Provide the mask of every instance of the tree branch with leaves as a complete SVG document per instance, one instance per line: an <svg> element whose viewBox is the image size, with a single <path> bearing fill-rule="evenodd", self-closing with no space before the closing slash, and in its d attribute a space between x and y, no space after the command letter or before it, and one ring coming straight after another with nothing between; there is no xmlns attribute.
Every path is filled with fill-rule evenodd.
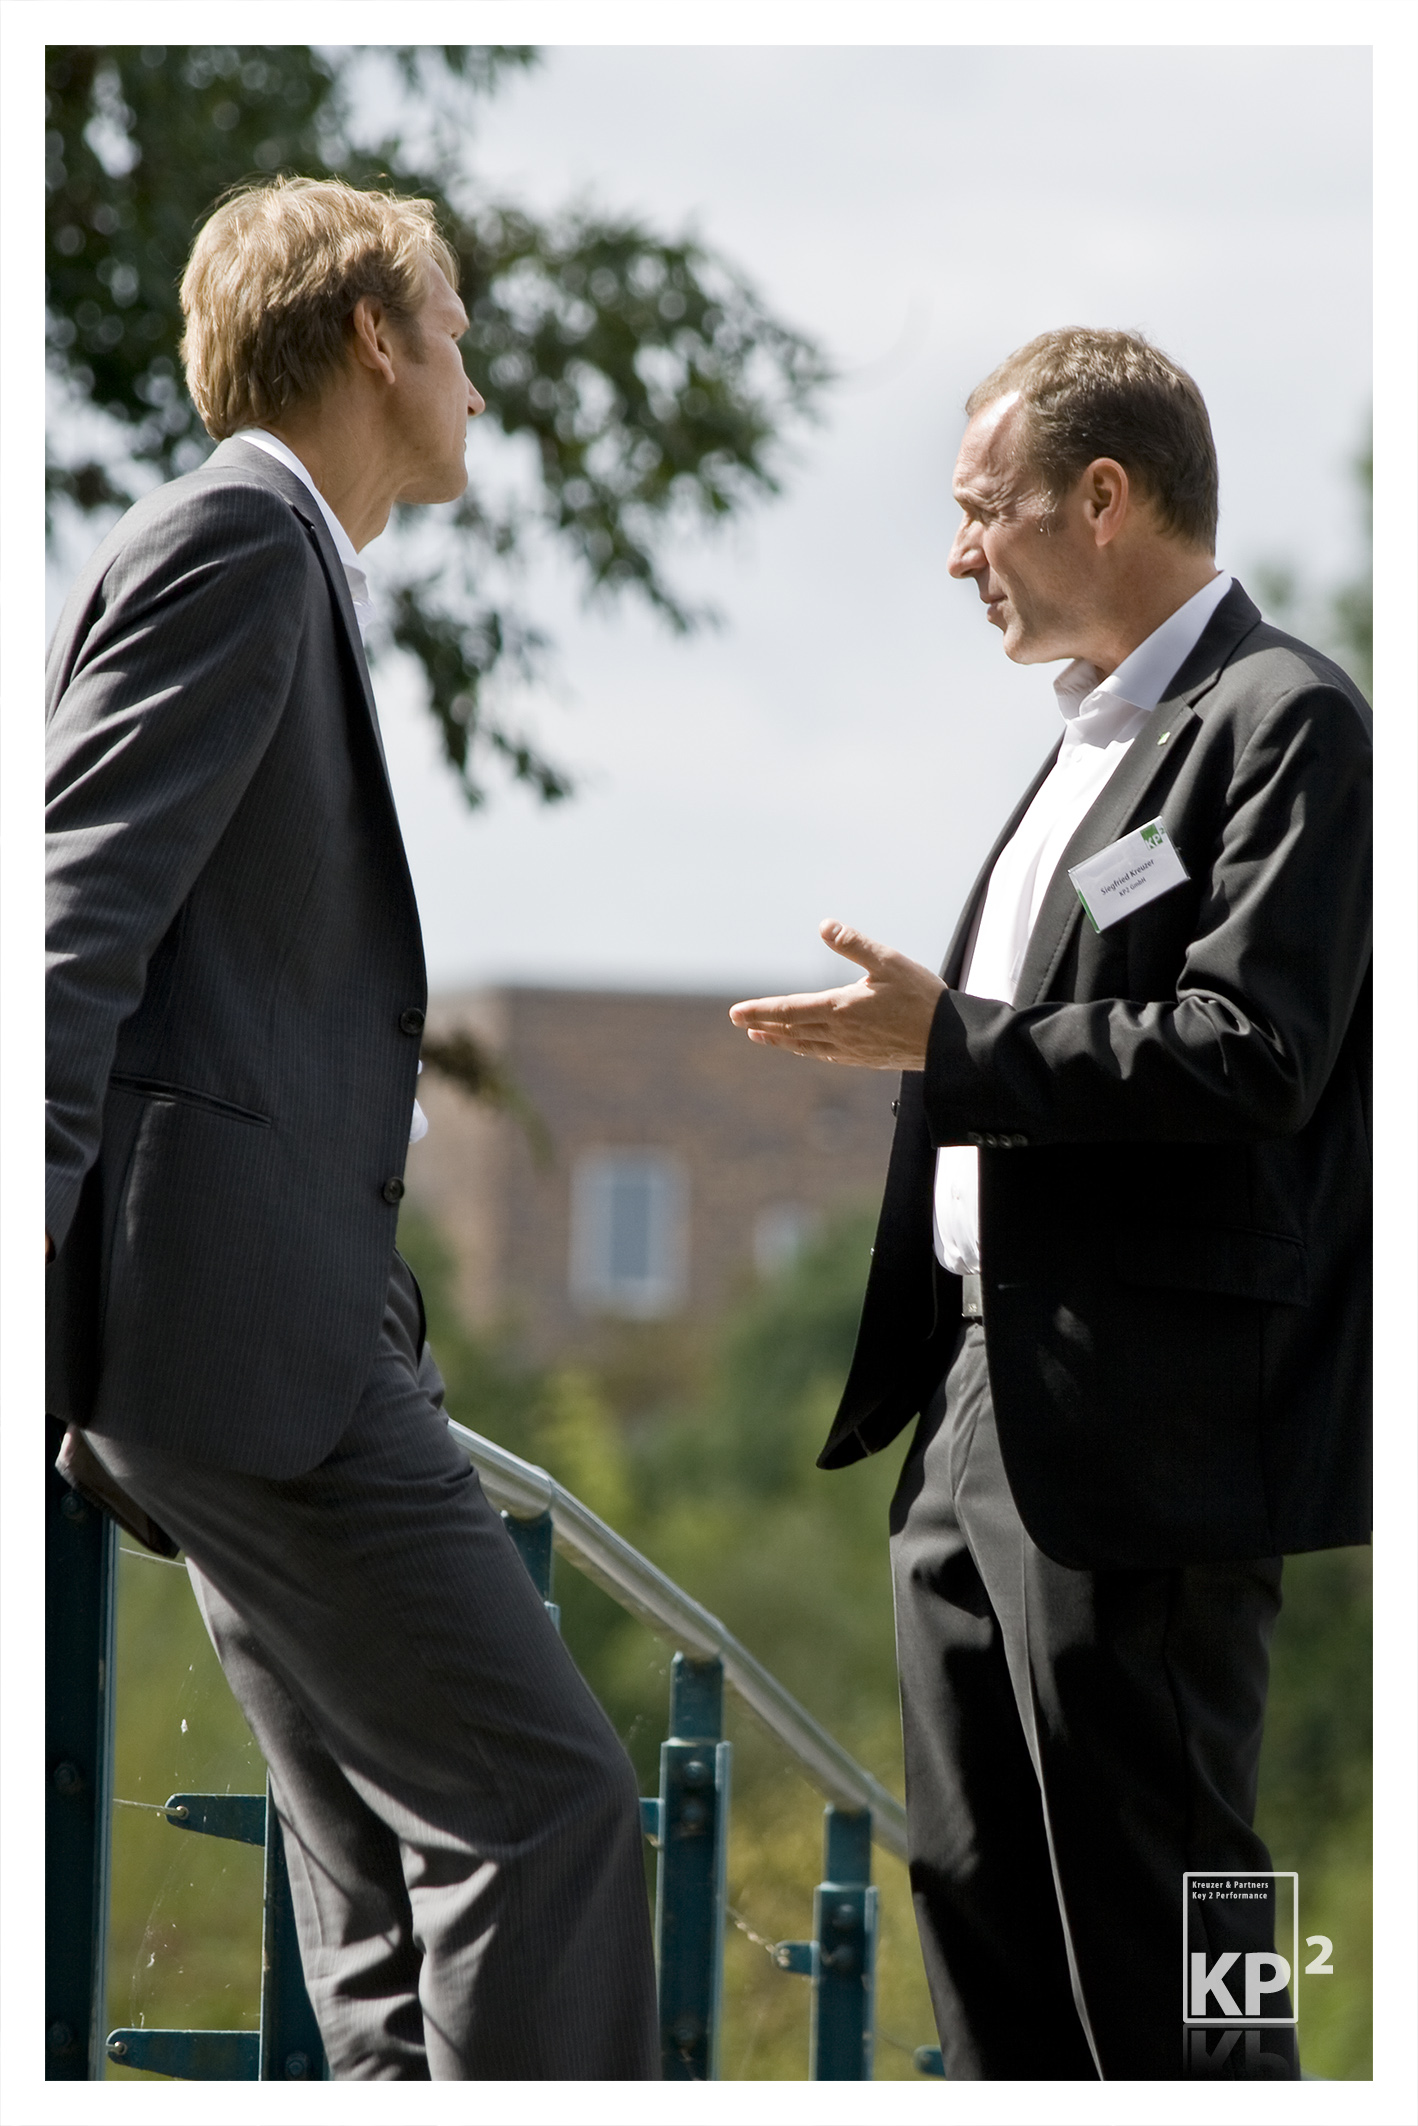
<svg viewBox="0 0 1418 2126"><path fill-rule="evenodd" d="M664 238L639 218L574 207L547 219L484 193L467 158L480 100L537 62L531 47L113 46L51 46L47 61L48 343L50 369L74 416L62 429L48 469L51 508L91 513L125 507L155 474L168 478L199 463L210 447L181 383L178 283L195 232L224 190L266 173L333 175L431 198L460 258L470 368L495 426L532 444L532 499L495 508L475 490L421 527L397 513L387 568L386 639L419 665L446 759L472 805L482 802L492 761L549 803L568 796L572 781L493 701L492 678L528 681L544 666L549 638L513 598L508 577L541 533L571 556L590 597L636 596L680 633L710 616L684 599L664 573L664 548L687 526L719 524L779 490L781 443L792 422L814 413L831 371L814 342L777 319L740 272L694 237ZM396 115L382 138L367 139L358 114L374 100Z"/></svg>

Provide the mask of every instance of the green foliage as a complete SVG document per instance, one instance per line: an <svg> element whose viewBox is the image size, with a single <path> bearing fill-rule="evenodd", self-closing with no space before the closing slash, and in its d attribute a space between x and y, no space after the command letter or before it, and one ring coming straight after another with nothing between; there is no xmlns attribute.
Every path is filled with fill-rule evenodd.
<svg viewBox="0 0 1418 2126"><path fill-rule="evenodd" d="M1370 701L1373 697L1373 450L1371 434L1350 465L1362 527L1362 563L1354 576L1336 589L1319 595L1305 585L1291 562L1274 558L1259 561L1248 572L1263 610L1278 623L1310 637L1339 661Z"/></svg>
<svg viewBox="0 0 1418 2126"><path fill-rule="evenodd" d="M1300 1933L1303 1946L1308 1936L1322 1932L1334 1941L1332 1975L1306 1973L1305 1965L1314 1959L1314 1949L1302 1946L1298 1999L1300 2041L1303 2070L1319 2079L1367 2081L1373 2076L1373 1872L1369 1813L1366 1808L1336 1822L1330 1839L1300 1867Z"/></svg>
<svg viewBox="0 0 1418 2126"><path fill-rule="evenodd" d="M787 1762L768 1753L747 1721L736 1720L731 1706L727 1722L735 1746L734 1791L727 1874L730 1923L726 1931L721 2069L724 2080L801 2080L805 2076L809 2042L809 1989L804 1979L783 1975L771 1962L761 1943L811 1937L811 1888L822 1877L822 1800ZM912 2056L916 2046L936 2041L905 1866L878 1847L873 1854L873 1875L878 1888L875 2079L917 2081Z"/></svg>
<svg viewBox="0 0 1418 2126"><path fill-rule="evenodd" d="M1361 573L1334 594L1330 606L1331 627L1337 652L1368 697L1373 698L1373 589L1372 566L1373 525L1373 435L1354 462L1353 471L1361 503L1364 524L1365 564Z"/></svg>
<svg viewBox="0 0 1418 2126"><path fill-rule="evenodd" d="M1371 2074L1372 1864L1370 1815L1372 1674L1370 1553L1354 1549L1289 1558L1284 1569L1284 1605L1272 1652L1272 1678L1256 1818L1278 1868L1299 1871L1302 1933L1325 1932L1335 1942L1335 1977L1300 1977L1301 2037L1306 2068L1320 2077L1365 2079ZM1319 600L1307 592L1291 565L1275 561L1253 572L1262 603L1280 622L1304 630L1312 617L1313 632L1373 699L1373 451L1371 434L1351 465L1362 524L1363 560L1351 581Z"/></svg>
<svg viewBox="0 0 1418 2126"><path fill-rule="evenodd" d="M116 1650L117 1700L114 1813L106 2026L257 2028L259 2021L263 1856L258 1849L175 1829L156 1810L173 1792L264 1792L265 1770L260 1753L221 1673L182 1568L134 1550L125 1535L119 1560ZM159 2080L109 2062L109 2080Z"/></svg>
<svg viewBox="0 0 1418 2126"><path fill-rule="evenodd" d="M85 512L131 501L136 468L167 477L200 461L209 446L181 383L178 284L195 231L223 191L265 173L337 174L360 186L388 185L432 199L460 257L471 369L495 426L529 444L538 501L494 510L474 491L418 532L401 512L389 598L389 639L421 664L446 756L472 804L482 799L481 764L491 754L548 802L569 794L569 778L487 705L486 683L494 671L526 677L538 668L547 639L510 601L505 578L539 524L574 560L591 595L633 591L680 631L707 617L687 606L662 572L660 549L682 522L721 521L778 486L774 449L789 417L809 413L829 371L817 348L774 318L740 274L694 239L666 239L633 217L570 210L547 221L482 193L466 167L478 99L535 56L526 46L314 49L308 46L50 46L47 65L48 345L50 366L74 402L102 409L111 448L84 447L50 465L50 493ZM356 117L358 71L373 69L390 123L384 138L364 139Z"/></svg>
<svg viewBox="0 0 1418 2126"><path fill-rule="evenodd" d="M325 62L304 48L51 47L46 65L47 341L51 365L71 387L123 424L126 455L169 476L205 455L205 438L180 382L176 351L182 328L177 286L200 216L235 179L267 169L317 167L338 114L334 77ZM51 467L51 486L84 506L132 499L132 489L93 459Z"/></svg>
<svg viewBox="0 0 1418 2126"><path fill-rule="evenodd" d="M1334 1975L1299 1978L1301 2040L1306 2069L1326 2079L1367 2079L1372 2071L1371 1985L1372 1981L1372 1611L1371 1552L1357 1548L1295 1556L1285 1561L1282 1612L1272 1651L1271 1685L1256 1818L1277 1869L1299 1871L1301 1938L1321 1931L1334 1942Z"/></svg>
<svg viewBox="0 0 1418 2126"><path fill-rule="evenodd" d="M704 1375L687 1356L678 1399L668 1372L659 1372L660 1414L647 1420L635 1368L599 1375L583 1369L518 1370L464 1326L451 1304L451 1257L433 1226L406 1211L399 1244L419 1275L452 1415L552 1472L715 1613L876 1775L901 1792L900 1735L885 1524L899 1456L893 1451L829 1476L812 1467L850 1351L865 1275L868 1226L861 1215L844 1218L791 1271L751 1293L725 1322ZM1358 2080L1370 2074L1369 1553L1347 1550L1287 1560L1257 1817L1277 1867L1300 1871L1301 1931L1333 1937L1335 1976L1300 1979L1301 2038L1308 2072ZM174 1831L153 1814L118 1810L109 2004L110 2021L251 2026L259 1987L260 1856ZM808 1935L811 1887L820 1874L821 1802L790 1761L730 1698L727 1724L735 1749L724 2055L725 2078L801 2079L807 2055L807 1988L775 1969L760 1942ZM119 1601L118 1794L159 1803L173 1790L259 1791L261 1762L213 1659L180 1571L124 1556ZM555 1584L567 1642L633 1758L644 1793L656 1790L672 1650L565 1565ZM912 2078L910 2048L934 2038L904 1868L877 1853L882 1912L877 2078Z"/></svg>
<svg viewBox="0 0 1418 2126"><path fill-rule="evenodd" d="M1291 1557L1284 1566L1282 1616L1273 1651L1271 1697L1262 1770L1260 1806L1268 1836L1283 1850L1318 1855L1337 1826L1361 1819L1370 1799L1372 1710L1371 1552L1354 1548Z"/></svg>
<svg viewBox="0 0 1418 2126"><path fill-rule="evenodd" d="M901 1454L894 1451L828 1477L814 1467L849 1365L869 1259L872 1220L865 1211L844 1215L788 1270L747 1297L725 1321L702 1394L637 1435L634 1461L637 1505L634 1541L725 1621L816 1715L848 1741L882 1777L899 1782L899 1744L886 1512Z"/></svg>
<svg viewBox="0 0 1418 2126"><path fill-rule="evenodd" d="M694 1344L630 1340L602 1372L556 1367L541 1375L509 1368L459 1320L450 1298L452 1262L435 1228L406 1209L399 1244L418 1275L452 1414L552 1472L721 1619L868 1767L900 1793L901 1765L885 1522L896 1456L884 1456L829 1478L812 1467L851 1348L868 1258L871 1225L864 1213L846 1217L786 1274L748 1295L715 1341L706 1373ZM740 1921L729 1929L725 1958L724 2078L802 2079L807 2065L809 1989L778 1971L760 1943L811 1933L811 1889L821 1874L822 1798L731 1696L726 1712L735 1755L728 1894ZM610 1598L563 1564L555 1579L564 1636L635 1763L642 1793L656 1791L673 1648L627 1617ZM904 1867L877 1853L882 1919L878 1982L878 2077L914 2079L911 2049L935 2039Z"/></svg>
<svg viewBox="0 0 1418 2126"><path fill-rule="evenodd" d="M572 1409L558 1436L545 1383L497 1371L493 1359L458 1322L446 1300L447 1259L431 1230L407 1224L400 1237L422 1280L454 1414L544 1466L574 1490L571 1472L589 1449L618 1461L614 1490L628 1502L622 1532L725 1623L871 1769L900 1792L900 1739L885 1517L900 1458L896 1450L827 1476L813 1466L850 1358L868 1259L870 1221L859 1213L840 1220L788 1273L748 1295L721 1325L705 1378L665 1394L653 1422L622 1425L618 1451L605 1406L618 1400L609 1381L583 1383L596 1416L582 1444ZM1302 1932L1323 1931L1335 1939L1335 1977L1301 1978L1302 2039L1307 2070L1327 2078L1365 2078L1370 2070L1370 1616L1369 1553L1350 1550L1287 1559L1284 1604L1272 1651L1272 1679L1257 1821L1278 1867L1300 1871ZM750 1722L738 1723L731 1898L759 1934L801 1933L803 1885L814 1879L819 1831L811 1797ZM635 1757L645 1791L653 1784L667 1688L665 1650L565 1568L557 1583L568 1641ZM800 2075L805 2036L782 1982L741 1932L731 1943L727 1982L741 2073ZM881 2025L913 2043L930 2041L930 2028L904 1884L892 1909L894 1976L881 1992ZM883 2046L878 2073L905 2057Z"/></svg>
<svg viewBox="0 0 1418 2126"><path fill-rule="evenodd" d="M900 1779L890 1585L884 1530L898 1455L886 1454L828 1478L813 1467L848 1364L869 1257L870 1221L863 1212L842 1219L784 1275L754 1292L729 1316L698 1394L688 1374L678 1394L662 1379L658 1411L630 1425L614 1376L573 1368L521 1375L465 1329L448 1300L448 1258L435 1231L406 1212L399 1242L424 1287L430 1338L447 1381L449 1410L463 1422L551 1471L724 1621L817 1716L867 1751L874 1771ZM584 1605L577 1576L564 1572L559 1590L567 1636L622 1731L661 1713L659 1679L643 1679L635 1632L605 1596ZM619 1508L611 1515L580 1485L578 1475Z"/></svg>
<svg viewBox="0 0 1418 2126"><path fill-rule="evenodd" d="M823 1488L810 1470L831 1414L823 1417L824 1400L834 1404L851 1359L874 1228L874 1214L865 1209L839 1219L784 1275L760 1287L725 1321L707 1411L667 1428L659 1443L666 1457L655 1478L661 1500L683 1494L692 1473L700 1485L761 1501Z"/></svg>

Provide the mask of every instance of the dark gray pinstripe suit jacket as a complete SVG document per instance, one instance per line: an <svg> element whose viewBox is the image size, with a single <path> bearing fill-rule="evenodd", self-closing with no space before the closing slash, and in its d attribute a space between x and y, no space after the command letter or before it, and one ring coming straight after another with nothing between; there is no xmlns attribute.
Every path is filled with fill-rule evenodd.
<svg viewBox="0 0 1418 2126"><path fill-rule="evenodd" d="M48 671L49 892L47 1222L57 1253L49 1271L50 1409L96 1433L179 1451L216 1466L288 1476L321 1460L347 1424L375 1348L391 1262L416 1070L426 983L418 919L348 587L327 530L302 483L262 452L233 438L202 467L139 502L102 543L73 588L53 640Z"/></svg>

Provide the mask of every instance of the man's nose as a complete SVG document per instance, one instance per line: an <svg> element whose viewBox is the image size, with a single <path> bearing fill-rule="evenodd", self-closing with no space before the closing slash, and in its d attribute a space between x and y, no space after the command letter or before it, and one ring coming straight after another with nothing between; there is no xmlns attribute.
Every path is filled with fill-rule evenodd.
<svg viewBox="0 0 1418 2126"><path fill-rule="evenodd" d="M481 414L485 409L485 401L469 379L468 384L468 418L473 418Z"/></svg>
<svg viewBox="0 0 1418 2126"><path fill-rule="evenodd" d="M975 527L968 519L963 521L955 536L948 559L948 573L957 580L978 573L985 565L985 558L979 545Z"/></svg>

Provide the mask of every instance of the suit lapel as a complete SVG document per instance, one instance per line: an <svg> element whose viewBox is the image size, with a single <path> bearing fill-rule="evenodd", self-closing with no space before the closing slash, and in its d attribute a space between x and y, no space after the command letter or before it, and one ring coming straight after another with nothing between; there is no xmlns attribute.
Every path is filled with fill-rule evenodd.
<svg viewBox="0 0 1418 2126"><path fill-rule="evenodd" d="M1083 912L1067 871L1115 840L1168 760L1182 728L1194 719L1194 711L1187 703L1167 701L1152 712L1069 841L1054 870L1031 934L1014 993L1016 1007L1039 1002Z"/></svg>
<svg viewBox="0 0 1418 2126"><path fill-rule="evenodd" d="M1121 836L1131 819L1145 820L1147 792L1168 764L1184 733L1196 720L1196 705L1213 686L1240 642L1261 616L1238 584L1233 584L1173 681L1167 695L1151 713L1096 800L1075 831L1056 866L1031 934L1015 992L1016 1007L1041 1002L1083 913L1068 871Z"/></svg>
<svg viewBox="0 0 1418 2126"><path fill-rule="evenodd" d="M322 514L305 484L278 460L256 445L243 444L239 435L226 440L207 463L229 463L247 473L257 474L262 482L280 494L310 532L329 583L334 605L342 624L391 801L392 794L379 719L363 645L345 571Z"/></svg>

